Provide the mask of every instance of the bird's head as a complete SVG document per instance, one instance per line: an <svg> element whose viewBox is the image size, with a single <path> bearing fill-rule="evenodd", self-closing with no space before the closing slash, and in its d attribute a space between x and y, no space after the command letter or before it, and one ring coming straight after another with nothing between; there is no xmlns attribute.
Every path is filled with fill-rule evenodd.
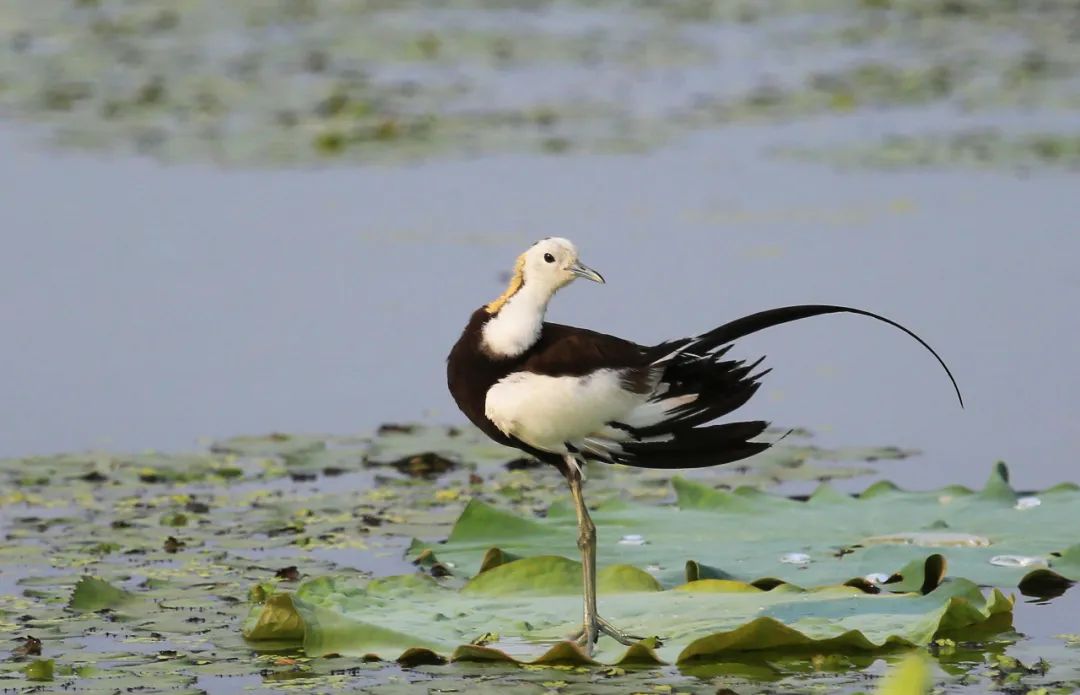
<svg viewBox="0 0 1080 695"><path fill-rule="evenodd" d="M512 297L525 286L548 295L553 294L559 289L580 277L600 283L606 282L601 275L581 262L575 245L565 238L551 237L537 242L517 258L508 289L498 298L486 306L488 313L495 313Z"/></svg>

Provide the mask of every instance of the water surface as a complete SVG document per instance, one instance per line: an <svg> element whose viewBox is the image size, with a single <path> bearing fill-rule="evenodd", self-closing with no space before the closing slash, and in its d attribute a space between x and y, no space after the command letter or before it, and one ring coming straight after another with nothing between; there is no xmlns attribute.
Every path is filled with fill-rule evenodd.
<svg viewBox="0 0 1080 695"><path fill-rule="evenodd" d="M1070 348L1080 336L1073 314L1080 295L1074 260L1080 252L1074 217L1075 176L1060 172L846 171L760 156L771 141L811 141L850 126L838 122L747 126L694 135L653 153L637 155L492 156L386 167L266 171L223 170L201 165L163 166L141 159L81 155L40 148L26 133L7 126L2 134L6 253L0 259L0 309L7 338L0 348L5 397L0 400L0 455L85 449L188 449L204 437L275 430L353 432L394 420L459 421L443 382L444 358L471 309L501 292L500 276L528 242L559 234L577 241L584 259L606 275L606 287L572 285L553 302L550 317L648 342L699 331L749 312L785 304L827 302L866 307L905 323L926 338L953 367L969 406L960 411L943 373L917 345L898 332L857 317L827 317L769 331L739 345L740 355L768 354L774 372L746 415L816 429L825 443L892 443L922 448L926 457L890 466L887 475L911 486L980 482L991 460L1005 458L1027 488L1076 477L1079 371Z"/></svg>

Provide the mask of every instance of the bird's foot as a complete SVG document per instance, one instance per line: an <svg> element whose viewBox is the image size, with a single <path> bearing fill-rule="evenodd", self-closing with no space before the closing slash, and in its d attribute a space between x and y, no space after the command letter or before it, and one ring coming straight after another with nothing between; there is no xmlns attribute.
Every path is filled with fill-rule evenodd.
<svg viewBox="0 0 1080 695"><path fill-rule="evenodd" d="M591 657L593 647L601 634L609 636L622 644L629 646L642 641L644 638L629 634L615 627L603 617L595 616L592 620L585 623L581 628L569 638L585 649ZM657 639L655 644L659 645L660 641Z"/></svg>

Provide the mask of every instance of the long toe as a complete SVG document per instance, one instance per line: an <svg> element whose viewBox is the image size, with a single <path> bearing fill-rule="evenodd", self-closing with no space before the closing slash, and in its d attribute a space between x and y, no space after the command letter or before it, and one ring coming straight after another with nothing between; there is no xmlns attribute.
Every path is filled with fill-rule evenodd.
<svg viewBox="0 0 1080 695"><path fill-rule="evenodd" d="M569 639L574 642L584 650L588 656L592 656L595 644L601 631L600 624L595 624L591 625L585 624L581 629L572 635Z"/></svg>
<svg viewBox="0 0 1080 695"><path fill-rule="evenodd" d="M643 640L645 638L629 634L615 627L609 622L602 618L598 618L598 626L600 632L609 636L621 643L628 646L632 645ZM660 644L659 639L656 644Z"/></svg>

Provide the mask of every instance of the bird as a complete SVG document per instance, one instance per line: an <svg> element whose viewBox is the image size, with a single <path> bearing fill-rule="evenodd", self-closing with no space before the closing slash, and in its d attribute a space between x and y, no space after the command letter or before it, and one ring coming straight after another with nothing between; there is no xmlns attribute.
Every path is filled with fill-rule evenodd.
<svg viewBox="0 0 1080 695"><path fill-rule="evenodd" d="M771 370L760 367L764 358L749 362L728 357L733 341L770 327L824 314L845 313L865 316L898 328L921 344L944 369L963 408L959 385L943 359L918 335L891 319L863 309L823 304L787 306L753 313L697 335L646 345L596 331L544 321L549 302L558 291L580 277L604 285L603 275L581 262L575 245L566 238L550 237L535 243L517 258L507 287L499 297L475 310L447 357L447 383L451 395L464 415L493 441L518 449L554 467L565 477L575 508L583 573L583 626L570 638L590 655L602 634L629 645L642 639L618 629L598 614L596 590L596 530L583 497L584 469L589 462L655 469L699 468L739 461L764 451L776 442L760 441L769 423L760 420L714 423L747 403L760 387L762 378Z"/></svg>

